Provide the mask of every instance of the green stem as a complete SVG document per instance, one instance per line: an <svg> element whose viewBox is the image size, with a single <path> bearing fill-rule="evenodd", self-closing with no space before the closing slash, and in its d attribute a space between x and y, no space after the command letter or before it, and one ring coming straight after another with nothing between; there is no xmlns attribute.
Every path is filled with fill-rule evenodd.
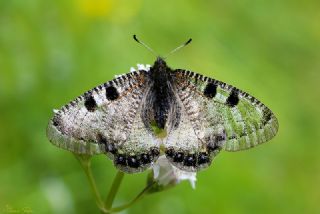
<svg viewBox="0 0 320 214"><path fill-rule="evenodd" d="M150 184L143 189L132 201L128 203L115 208L113 208L109 211L112 212L119 212L128 208L138 201L142 199L145 195L145 193L147 193L150 188L151 190L152 186L156 183L152 183Z"/></svg>
<svg viewBox="0 0 320 214"><path fill-rule="evenodd" d="M105 204L105 208L108 210L110 210L112 206L113 202L118 191L124 176L124 173L120 171L118 171L115 178L114 179L110 190L107 197Z"/></svg>
<svg viewBox="0 0 320 214"><path fill-rule="evenodd" d="M97 204L100 210L104 213L108 213L108 212L104 207L104 205L99 192L94 178L92 173L91 166L91 156L81 155L75 154L75 156L79 161L88 179L93 193Z"/></svg>
<svg viewBox="0 0 320 214"><path fill-rule="evenodd" d="M146 186L132 201L128 203L115 208L111 208L113 203L120 186L124 176L124 173L120 171L117 172L116 176L113 181L111 188L109 192L106 200L104 204L103 201L99 192L94 178L92 173L91 166L91 156L89 155L81 155L75 154L75 156L79 161L88 179L97 204L101 212L105 214L122 211L128 208L138 201L142 199L148 191L152 188L155 183L153 182Z"/></svg>

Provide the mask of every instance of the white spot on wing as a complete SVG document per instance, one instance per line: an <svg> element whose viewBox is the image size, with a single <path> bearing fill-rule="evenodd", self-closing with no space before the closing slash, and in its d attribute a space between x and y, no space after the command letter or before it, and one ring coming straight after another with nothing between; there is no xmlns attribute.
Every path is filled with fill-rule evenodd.
<svg viewBox="0 0 320 214"><path fill-rule="evenodd" d="M93 93L93 96L95 101L99 107L102 105L105 100L105 98L103 94L104 93Z"/></svg>
<svg viewBox="0 0 320 214"><path fill-rule="evenodd" d="M115 75L115 78L118 78L126 74L121 74L119 75Z"/></svg>
<svg viewBox="0 0 320 214"><path fill-rule="evenodd" d="M223 103L226 102L227 97L222 94L218 92L216 95L216 99Z"/></svg>

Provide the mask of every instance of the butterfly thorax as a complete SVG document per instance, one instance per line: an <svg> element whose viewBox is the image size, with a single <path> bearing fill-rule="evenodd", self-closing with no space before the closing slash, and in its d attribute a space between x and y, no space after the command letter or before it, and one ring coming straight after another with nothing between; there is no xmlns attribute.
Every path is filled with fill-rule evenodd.
<svg viewBox="0 0 320 214"><path fill-rule="evenodd" d="M173 106L174 100L174 94L172 89L173 81L171 75L172 70L168 67L166 63L162 58L158 57L154 64L150 70L150 81L151 85L150 96L147 97L148 101L152 106L152 114L149 115L154 118L149 118L150 120L155 122L158 128L164 129L166 125L168 119L168 115L170 111Z"/></svg>

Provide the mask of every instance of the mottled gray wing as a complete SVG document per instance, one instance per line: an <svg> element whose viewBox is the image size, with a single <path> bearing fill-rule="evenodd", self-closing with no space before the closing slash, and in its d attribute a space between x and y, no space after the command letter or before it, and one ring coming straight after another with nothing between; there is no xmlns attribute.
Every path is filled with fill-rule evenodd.
<svg viewBox="0 0 320 214"><path fill-rule="evenodd" d="M222 149L229 151L235 151L247 149L256 146L269 140L276 135L278 128L278 122L274 114L262 103L252 96L230 85L189 71L181 70L175 70L173 73L176 94L181 111L181 121L178 127L172 127L168 135L166 154L173 164L182 169L190 171L195 171L208 166L211 162L213 157Z"/></svg>
<svg viewBox="0 0 320 214"><path fill-rule="evenodd" d="M159 155L159 145L141 120L141 109L145 95L149 87L146 77L148 71L140 70L123 75L111 81L97 87L80 96L56 112L53 118L49 123L47 131L47 135L49 139L54 145L79 154L99 154L104 153L114 160L115 166L124 171L129 172L137 172L142 171L147 168L156 160Z"/></svg>

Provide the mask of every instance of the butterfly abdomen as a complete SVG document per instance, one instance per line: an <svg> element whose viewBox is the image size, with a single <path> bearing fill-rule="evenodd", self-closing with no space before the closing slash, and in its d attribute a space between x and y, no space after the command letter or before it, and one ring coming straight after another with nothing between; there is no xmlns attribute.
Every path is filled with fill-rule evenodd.
<svg viewBox="0 0 320 214"><path fill-rule="evenodd" d="M150 99L152 98L153 119L156 123L159 128L163 129L165 128L170 110L173 106L174 102L174 94L172 88L172 78L170 75L170 68L166 66L166 63L159 57L153 66L150 71L150 78L152 86L152 91L151 89L152 95L151 94Z"/></svg>

